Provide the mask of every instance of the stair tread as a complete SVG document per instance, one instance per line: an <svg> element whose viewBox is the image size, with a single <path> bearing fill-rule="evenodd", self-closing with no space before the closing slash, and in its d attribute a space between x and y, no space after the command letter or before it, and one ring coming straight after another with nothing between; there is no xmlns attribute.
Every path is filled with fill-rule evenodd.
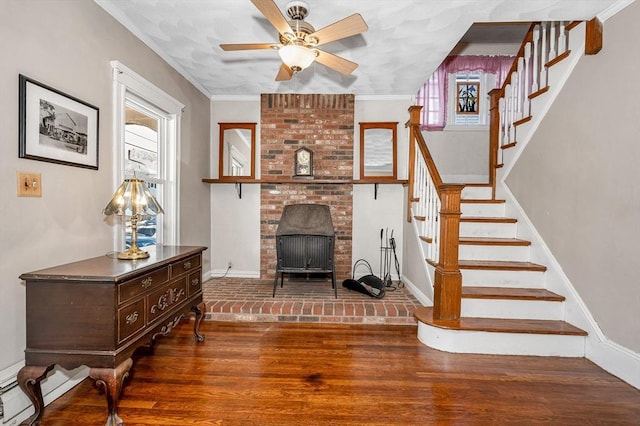
<svg viewBox="0 0 640 426"><path fill-rule="evenodd" d="M565 300L564 296L559 295L548 290L539 288L522 288L500 287L462 286L462 298L487 299L500 299L523 300L558 301L563 301Z"/></svg>
<svg viewBox="0 0 640 426"><path fill-rule="evenodd" d="M531 241L514 238L485 237L459 237L459 244L472 245L494 245L517 246L527 246L531 245Z"/></svg>
<svg viewBox="0 0 640 426"><path fill-rule="evenodd" d="M488 217L466 216L461 216L460 219L461 222L470 222L493 223L516 223L517 219L513 218L499 217Z"/></svg>
<svg viewBox="0 0 640 426"><path fill-rule="evenodd" d="M543 272L546 271L546 266L530 262L516 261L504 261L482 260L459 260L459 265L460 269L472 269L495 270L520 270L539 271Z"/></svg>
<svg viewBox="0 0 640 426"><path fill-rule="evenodd" d="M586 331L560 320L507 319L497 318L481 318L463 317L458 320L433 320L433 307L421 307L415 310L414 316L417 320L423 323L444 329L474 331L513 333L543 334L560 335L587 336Z"/></svg>

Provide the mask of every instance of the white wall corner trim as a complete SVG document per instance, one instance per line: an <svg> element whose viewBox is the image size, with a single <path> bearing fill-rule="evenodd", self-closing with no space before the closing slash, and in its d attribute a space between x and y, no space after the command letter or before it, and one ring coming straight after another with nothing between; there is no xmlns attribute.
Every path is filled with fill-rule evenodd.
<svg viewBox="0 0 640 426"><path fill-rule="evenodd" d="M596 16L602 22L604 22L622 10L635 1L636 0L621 0L611 5L609 8L608 8Z"/></svg>

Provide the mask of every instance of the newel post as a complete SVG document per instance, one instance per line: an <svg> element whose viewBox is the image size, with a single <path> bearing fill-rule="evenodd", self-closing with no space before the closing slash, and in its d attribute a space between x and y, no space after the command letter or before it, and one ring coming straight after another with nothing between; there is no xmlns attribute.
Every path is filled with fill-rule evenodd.
<svg viewBox="0 0 640 426"><path fill-rule="evenodd" d="M409 127L409 146L408 169L408 196L407 217L407 221L411 222L412 218L411 213L412 202L415 201L414 187L415 171L416 141L416 137L415 132L420 130L420 114L423 107L419 105L413 105L408 108L410 116L409 120L406 125Z"/></svg>
<svg viewBox="0 0 640 426"><path fill-rule="evenodd" d="M453 184L443 184L438 187L441 201L440 222L440 244L439 261L435 271L434 284L434 297L433 318L439 320L456 320L460 318L461 312L461 295L462 279L458 259L460 218L461 214L460 208L461 192L465 185Z"/></svg>
<svg viewBox="0 0 640 426"><path fill-rule="evenodd" d="M492 199L495 199L496 185L496 178L498 162L498 156L500 133L500 120L499 101L503 94L502 89L494 89L489 92L490 111L489 146L489 183L492 188Z"/></svg>

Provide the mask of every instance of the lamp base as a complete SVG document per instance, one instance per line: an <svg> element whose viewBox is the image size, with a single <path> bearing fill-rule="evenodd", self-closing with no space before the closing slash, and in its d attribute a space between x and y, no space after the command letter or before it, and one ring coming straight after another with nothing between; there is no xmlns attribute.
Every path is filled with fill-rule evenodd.
<svg viewBox="0 0 640 426"><path fill-rule="evenodd" d="M124 260L133 260L147 258L150 256L148 252L141 250L135 246L131 246L128 250L118 253L117 258Z"/></svg>

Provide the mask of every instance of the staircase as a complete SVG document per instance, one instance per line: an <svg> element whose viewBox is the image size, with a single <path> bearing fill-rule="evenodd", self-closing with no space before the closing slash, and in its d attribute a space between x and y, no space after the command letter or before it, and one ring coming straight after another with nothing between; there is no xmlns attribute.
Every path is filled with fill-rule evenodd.
<svg viewBox="0 0 640 426"><path fill-rule="evenodd" d="M492 188L487 186L466 186L462 192L459 246L459 266L462 276L461 314L458 320L438 320L433 318L433 307L418 308L415 315L418 320L418 338L428 346L449 352L584 357L586 332L563 321L564 297L546 289L545 266L530 262L530 242L516 238L518 224L516 220L505 216L505 202L491 198ZM435 266L435 262L428 259L429 263Z"/></svg>
<svg viewBox="0 0 640 426"><path fill-rule="evenodd" d="M532 25L504 86L490 93L492 100L490 170L489 183L485 185L472 184L457 188L443 183L422 137L416 117L411 109L410 136L415 143L410 146L409 194L413 194L409 206L424 253L433 273L434 306L418 308L414 314L418 322L418 339L428 346L448 352L549 356L583 357L586 351L587 332L565 321L565 297L549 290L546 265L532 262L532 243L517 236L531 234L528 230L520 233L518 220L506 214L506 201L495 196L503 193L503 181L582 53L597 53L602 36L598 20L587 23L546 23ZM585 40L596 40L596 46L585 46Z"/></svg>

